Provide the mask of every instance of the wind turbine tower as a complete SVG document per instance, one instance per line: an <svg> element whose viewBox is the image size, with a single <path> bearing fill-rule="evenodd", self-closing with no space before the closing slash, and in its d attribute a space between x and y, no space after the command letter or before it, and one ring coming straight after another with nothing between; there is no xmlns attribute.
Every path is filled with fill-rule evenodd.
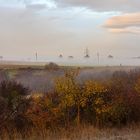
<svg viewBox="0 0 140 140"><path fill-rule="evenodd" d="M98 51L97 55L98 65L100 62L100 55Z"/></svg>
<svg viewBox="0 0 140 140"><path fill-rule="evenodd" d="M88 48L86 48L85 53L85 58L89 58L90 56L89 57L89 52Z"/></svg>
<svg viewBox="0 0 140 140"><path fill-rule="evenodd" d="M35 58L36 56L36 62L38 59L38 53L36 51Z"/></svg>

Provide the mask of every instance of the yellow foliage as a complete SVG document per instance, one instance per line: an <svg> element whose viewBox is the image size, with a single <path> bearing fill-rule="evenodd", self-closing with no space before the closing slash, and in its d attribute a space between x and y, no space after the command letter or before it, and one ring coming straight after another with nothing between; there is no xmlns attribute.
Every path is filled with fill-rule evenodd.
<svg viewBox="0 0 140 140"><path fill-rule="evenodd" d="M87 81L85 84L85 86L86 94L90 94L88 95L93 94L97 94L104 93L108 90L100 83L95 81Z"/></svg>
<svg viewBox="0 0 140 140"><path fill-rule="evenodd" d="M98 98L95 100L95 104L98 105L102 105L104 102L102 98Z"/></svg>
<svg viewBox="0 0 140 140"><path fill-rule="evenodd" d="M138 91L136 92L140 94L140 78L135 85L135 90Z"/></svg>

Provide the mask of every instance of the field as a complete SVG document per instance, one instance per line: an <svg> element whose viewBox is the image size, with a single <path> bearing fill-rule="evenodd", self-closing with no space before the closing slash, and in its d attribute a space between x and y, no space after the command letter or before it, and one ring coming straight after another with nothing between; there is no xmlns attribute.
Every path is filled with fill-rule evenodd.
<svg viewBox="0 0 140 140"><path fill-rule="evenodd" d="M46 69L44 68L46 63L28 62L11 62L7 61L7 62L2 61L1 63L0 61L0 81L8 79L17 81L18 82L22 84L26 87L28 87L34 92L42 92L49 91L53 89L53 82L55 78L60 76L64 75L65 71L79 68L79 73L78 77L79 81L91 80L100 79L106 79L110 78L114 71L129 71L140 68L139 66L102 66L88 67L80 66L82 67L70 66L59 66L59 68L57 69Z"/></svg>
<svg viewBox="0 0 140 140"><path fill-rule="evenodd" d="M0 64L0 139L5 140L40 140L112 140L140 140L140 94L140 67L132 66L120 66L88 67L60 66L52 64L44 65L34 64L30 65L25 63L21 65L20 63L10 64Z"/></svg>

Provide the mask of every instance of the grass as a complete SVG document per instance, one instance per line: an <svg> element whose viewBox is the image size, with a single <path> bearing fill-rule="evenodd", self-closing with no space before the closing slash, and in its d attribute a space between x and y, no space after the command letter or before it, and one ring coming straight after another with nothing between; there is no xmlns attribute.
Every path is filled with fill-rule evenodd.
<svg viewBox="0 0 140 140"><path fill-rule="evenodd" d="M119 129L115 128L110 129L110 128L99 129L91 126L87 127L83 127L78 129L77 128L69 131L61 131L61 133L55 134L57 135L52 138L51 137L45 140L53 139L51 140L139 140L140 138L140 128L136 128L132 127Z"/></svg>
<svg viewBox="0 0 140 140"><path fill-rule="evenodd" d="M27 137L23 138L22 137L18 132L14 131L13 135L11 136L9 136L5 133L3 138L1 139L6 140L43 140L139 140L140 138L140 126L128 126L124 128L104 128L102 129L96 128L92 126L83 126L79 128L71 128L67 130L63 129L62 129L58 131L52 131L44 130L44 129L40 131L34 130L32 130L29 134L28 139Z"/></svg>

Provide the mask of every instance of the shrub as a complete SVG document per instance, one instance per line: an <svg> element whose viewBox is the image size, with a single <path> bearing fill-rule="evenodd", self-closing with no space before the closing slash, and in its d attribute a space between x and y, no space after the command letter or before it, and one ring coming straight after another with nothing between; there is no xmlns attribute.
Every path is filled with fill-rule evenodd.
<svg viewBox="0 0 140 140"><path fill-rule="evenodd" d="M59 68L59 67L56 63L50 62L50 63L45 65L45 69L50 70L58 70Z"/></svg>
<svg viewBox="0 0 140 140"><path fill-rule="evenodd" d="M13 125L15 124L14 122L18 121L17 120L17 117L22 114L23 114L26 109L27 105L26 99L25 96L26 95L28 94L28 89L23 87L22 85L17 83L13 81L3 81L0 85L0 104L4 107L2 108L1 106L0 123L1 121L0 126L1 129L4 126L8 125L8 123L9 121L14 123Z"/></svg>

